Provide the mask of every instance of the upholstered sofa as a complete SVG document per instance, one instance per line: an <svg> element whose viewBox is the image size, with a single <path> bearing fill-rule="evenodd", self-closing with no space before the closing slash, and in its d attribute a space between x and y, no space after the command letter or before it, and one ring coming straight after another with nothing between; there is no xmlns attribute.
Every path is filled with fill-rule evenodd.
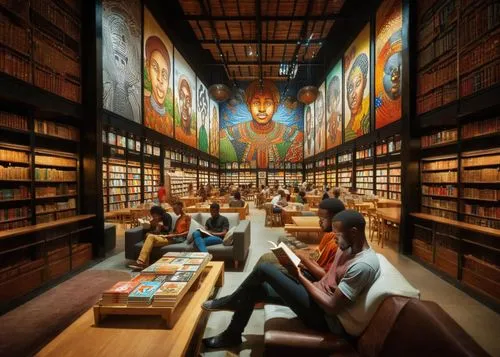
<svg viewBox="0 0 500 357"><path fill-rule="evenodd" d="M307 328L288 307L268 304L264 306L265 314L265 356L360 356L375 357L379 356L432 357L451 356L455 357L476 356L489 356L448 314L434 302L419 300L419 294L385 258L379 255L381 270L381 276L366 293L359 297L362 301L359 308L350 315L355 320L365 314L369 317L367 326L361 327L361 333L354 339L343 338L330 333L322 333Z"/></svg>
<svg viewBox="0 0 500 357"><path fill-rule="evenodd" d="M227 246L220 244L207 247L210 254L212 254L214 260L233 260L236 268L239 262L244 261L248 254L251 240L250 221L246 220L240 220L238 213L224 213L223 216L227 217L229 222L230 228L236 227L233 235L234 241L233 245ZM125 256L127 259L136 260L143 245L145 232L142 227L136 227L125 231ZM174 244L161 247L156 247L153 249L150 261L154 262L167 252L175 252L194 251L195 249L192 242L188 244L187 240L182 243ZM194 221L204 226L210 215L209 213L192 213L190 215ZM178 218L174 213L169 213L172 218L173 226ZM192 228L189 233L192 234Z"/></svg>

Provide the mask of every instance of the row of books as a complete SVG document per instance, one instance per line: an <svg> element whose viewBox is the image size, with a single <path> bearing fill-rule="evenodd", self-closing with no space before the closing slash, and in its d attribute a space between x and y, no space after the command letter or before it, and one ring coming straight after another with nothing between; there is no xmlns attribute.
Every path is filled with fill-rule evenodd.
<svg viewBox="0 0 500 357"><path fill-rule="evenodd" d="M53 43L45 36L37 32L34 34L33 39L34 46L33 59L36 63L40 64L49 68L53 71L62 75L67 74L79 80L80 78L80 64L76 61L66 55L67 51L63 48L57 48L55 43Z"/></svg>
<svg viewBox="0 0 500 357"><path fill-rule="evenodd" d="M29 199L30 197L30 188L26 186L20 186L17 188L1 188L0 191L0 201L8 200L23 199Z"/></svg>
<svg viewBox="0 0 500 357"><path fill-rule="evenodd" d="M417 113L421 114L450 103L457 100L457 84L453 82L438 88L432 92L425 95L417 98Z"/></svg>
<svg viewBox="0 0 500 357"><path fill-rule="evenodd" d="M34 129L35 133L53 136L69 140L79 141L79 130L72 126L58 123L53 121L41 120L35 120Z"/></svg>
<svg viewBox="0 0 500 357"><path fill-rule="evenodd" d="M466 214L470 214L483 217L490 218L500 219L500 207L487 206L483 206L478 204L464 204L464 213Z"/></svg>
<svg viewBox="0 0 500 357"><path fill-rule="evenodd" d="M172 252L166 254L158 261L149 267L145 269L136 277L130 281L123 281L116 284L110 289L105 291L102 296L101 304L111 306L136 306L173 307L180 301L190 286L189 282L196 277L198 271L203 269L211 258L208 253L195 252L191 253L180 253Z"/></svg>
<svg viewBox="0 0 500 357"><path fill-rule="evenodd" d="M451 50L456 48L457 43L456 24L455 26L429 45L418 54L418 68L420 69L426 66L436 59L440 57L447 52Z"/></svg>
<svg viewBox="0 0 500 357"><path fill-rule="evenodd" d="M46 223L59 220L62 219L72 217L76 215L76 210L67 210L69 211L56 212L54 213L37 215L36 220L36 224L42 223Z"/></svg>
<svg viewBox="0 0 500 357"><path fill-rule="evenodd" d="M486 218L466 215L463 220L467 223L473 224L485 227L487 227L495 229L500 229L500 221Z"/></svg>
<svg viewBox="0 0 500 357"><path fill-rule="evenodd" d="M37 198L57 196L64 195L76 195L77 191L75 184L69 184L63 183L56 186L51 185L46 187L42 186L38 186L35 188L36 196Z"/></svg>
<svg viewBox="0 0 500 357"><path fill-rule="evenodd" d="M26 117L8 112L0 111L0 126L9 128L14 129L26 131L28 130L28 120Z"/></svg>
<svg viewBox="0 0 500 357"><path fill-rule="evenodd" d="M36 214L42 213L46 213L71 209L75 209L76 207L76 201L73 197L65 202L59 202L47 204L36 205L35 210Z"/></svg>
<svg viewBox="0 0 500 357"><path fill-rule="evenodd" d="M23 219L25 220L19 220L11 222L4 223L0 223L0 231L1 231L18 228L29 226L32 223L27 219Z"/></svg>
<svg viewBox="0 0 500 357"><path fill-rule="evenodd" d="M35 66L34 77L34 84L39 87L43 89L75 102L80 102L81 98L81 88L79 84L75 83L56 73L49 71L38 66Z"/></svg>
<svg viewBox="0 0 500 357"><path fill-rule="evenodd" d="M466 182L472 183L479 182L496 183L500 183L500 171L496 168L482 168L484 169L463 170L461 177L462 182L468 183Z"/></svg>
<svg viewBox="0 0 500 357"><path fill-rule="evenodd" d="M496 154L498 155L489 155L466 158L462 158L462 167L471 167L478 166L495 165L500 166L500 154Z"/></svg>
<svg viewBox="0 0 500 357"><path fill-rule="evenodd" d="M462 126L462 139L472 138L478 136L487 135L489 134L500 133L500 117L495 117L497 118L492 118L485 120L468 123Z"/></svg>
<svg viewBox="0 0 500 357"><path fill-rule="evenodd" d="M422 194L425 195L445 196L448 197L457 197L458 194L457 187L452 185L434 186L422 185Z"/></svg>
<svg viewBox="0 0 500 357"><path fill-rule="evenodd" d="M467 14L462 18L461 18L459 31L460 45L461 47L479 39L486 33L496 27L497 27L500 22L500 5L497 1L479 7L474 11Z"/></svg>
<svg viewBox="0 0 500 357"><path fill-rule="evenodd" d="M9 48L0 47L0 71L14 77L26 82L32 82L32 70L31 63L27 60L21 56L8 49Z"/></svg>
<svg viewBox="0 0 500 357"><path fill-rule="evenodd" d="M29 154L26 152L22 151L8 150L4 149L0 149L0 161L3 161L15 163L29 163Z"/></svg>
<svg viewBox="0 0 500 357"><path fill-rule="evenodd" d="M450 171L448 172L440 172L422 173L421 178L422 176L422 182L425 183L453 183L457 182L457 172L455 171Z"/></svg>
<svg viewBox="0 0 500 357"><path fill-rule="evenodd" d="M50 168L35 168L35 180L46 181L54 180L57 181L62 181L73 182L77 180L76 171L69 171L61 170Z"/></svg>
<svg viewBox="0 0 500 357"><path fill-rule="evenodd" d="M457 81L456 80L457 76L457 61L458 60L454 59L444 64L440 65L436 68L431 69L418 74L417 79L417 97L422 95L453 80Z"/></svg>
<svg viewBox="0 0 500 357"><path fill-rule="evenodd" d="M464 198L477 199L485 200L498 201L500 200L500 190L496 189L483 189L473 188L467 187L462 190L462 195Z"/></svg>
<svg viewBox="0 0 500 357"><path fill-rule="evenodd" d="M49 22L58 28L64 33L68 35L75 40L79 42L80 38L80 30L81 26L75 17L70 14L57 5L57 2L50 0L31 0L31 9L40 15L44 18Z"/></svg>
<svg viewBox="0 0 500 357"><path fill-rule="evenodd" d="M500 52L498 43L500 40L500 31L497 32L487 37L474 48L464 53L460 56L460 65L459 67L460 75L463 75L479 67L496 59L500 56Z"/></svg>
<svg viewBox="0 0 500 357"><path fill-rule="evenodd" d="M30 178L30 170L28 167L6 166L1 166L0 164L0 180L29 180Z"/></svg>
<svg viewBox="0 0 500 357"><path fill-rule="evenodd" d="M35 155L35 164L44 165L48 165L64 167L70 167L75 168L77 163L76 159L64 158L60 157L50 156Z"/></svg>
<svg viewBox="0 0 500 357"><path fill-rule="evenodd" d="M27 205L22 207L8 208L0 209L0 222L3 221L14 220L12 219L22 218L30 216L30 209Z"/></svg>
<svg viewBox="0 0 500 357"><path fill-rule="evenodd" d="M453 220L457 220L458 216L459 215L455 212L433 208L423 206L421 207L422 213L424 213L429 214L434 216L441 217Z"/></svg>
<svg viewBox="0 0 500 357"><path fill-rule="evenodd" d="M110 194L109 198L109 203L117 203L126 202L126 196L125 194L121 195Z"/></svg>
<svg viewBox="0 0 500 357"><path fill-rule="evenodd" d="M28 29L24 27L19 26L11 21L4 15L0 13L0 43L18 51L29 57L31 50L31 43Z"/></svg>
<svg viewBox="0 0 500 357"><path fill-rule="evenodd" d="M500 82L500 59L498 59L493 63L482 67L477 71L470 74L464 77L460 81L460 96L463 97L470 95L479 91L493 86Z"/></svg>
<svg viewBox="0 0 500 357"><path fill-rule="evenodd" d="M456 6L455 1L449 1L446 5L442 6L439 11L434 13L430 19L430 20L425 23L423 27L419 29L418 34L418 38L417 42L418 46L418 50L420 50L426 46L429 42L433 40L435 36L441 32L446 31L447 26L456 19Z"/></svg>
<svg viewBox="0 0 500 357"><path fill-rule="evenodd" d="M428 162L423 162L422 169L424 171L439 170L456 169L458 164L458 160L456 159L452 159L454 160L440 160Z"/></svg>
<svg viewBox="0 0 500 357"><path fill-rule="evenodd" d="M430 135L422 136L421 139L421 146L424 148L445 143L451 142L455 142L457 139L457 133L458 135L457 129L453 129L449 130L444 130Z"/></svg>
<svg viewBox="0 0 500 357"><path fill-rule="evenodd" d="M422 198L422 205L435 208L441 208L450 210L455 211L457 211L457 203L455 200L451 200L435 199L431 197L427 196L423 197Z"/></svg>

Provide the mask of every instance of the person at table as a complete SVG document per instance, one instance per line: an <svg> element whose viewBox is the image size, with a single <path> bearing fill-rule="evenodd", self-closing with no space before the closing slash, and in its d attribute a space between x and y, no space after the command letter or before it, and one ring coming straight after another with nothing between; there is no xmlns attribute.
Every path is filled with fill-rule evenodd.
<svg viewBox="0 0 500 357"><path fill-rule="evenodd" d="M376 281L380 274L379 262L376 253L370 248L365 235L365 219L358 211L345 210L334 216L332 226L339 249L329 270L317 282L311 282L304 274L301 267L290 266L289 274L285 274L271 264L262 264L256 267L236 290L230 295L221 298L205 301L201 307L207 311L234 311L233 317L227 329L217 336L206 338L202 341L207 347L216 348L235 346L242 343L241 335L251 316L256 303L273 303L288 306L308 328L323 332L329 331L340 336L344 336L357 330L358 326L365 326L366 322L350 318L349 312L357 307L358 297ZM338 317L341 312L342 320Z"/></svg>
<svg viewBox="0 0 500 357"><path fill-rule="evenodd" d="M301 191L296 195L295 200L296 203L307 204L306 193L303 191Z"/></svg>
<svg viewBox="0 0 500 357"><path fill-rule="evenodd" d="M171 244L181 243L186 239L189 229L191 221L191 217L185 214L183 210L183 204L181 201L174 203L173 207L174 213L178 216L173 230L171 233L165 232L158 232L154 234L149 233L146 238L136 263L128 266L135 270L141 270L149 265L150 254L154 246L155 247L159 247ZM171 225L172 220L169 214L165 212L165 215L169 217ZM155 209L155 205L151 210Z"/></svg>
<svg viewBox="0 0 500 357"><path fill-rule="evenodd" d="M157 196L158 196L158 200L160 204L160 205L167 202L167 192L162 181L160 181Z"/></svg>
<svg viewBox="0 0 500 357"><path fill-rule="evenodd" d="M333 194L334 198L340 199L341 191L339 187L337 187L333 190Z"/></svg>
<svg viewBox="0 0 500 357"><path fill-rule="evenodd" d="M220 205L217 203L212 203L210 206L210 211L211 217L206 221L205 226L205 230L207 233L196 230L193 234L193 239L195 247L201 252L206 252L208 251L206 247L211 245L222 244L224 238L229 229L229 222L227 217L220 215Z"/></svg>
<svg viewBox="0 0 500 357"><path fill-rule="evenodd" d="M172 227L172 219L170 215L160 206L155 205L150 208L150 215L152 218L149 223L150 223L150 228L147 230L146 235L151 234L165 234L169 233Z"/></svg>
<svg viewBox="0 0 500 357"><path fill-rule="evenodd" d="M288 203L286 199L286 195L284 191L282 190L278 190L278 194L272 198L271 203L273 208L273 212L276 213L281 213L282 211L282 207L287 207Z"/></svg>
<svg viewBox="0 0 500 357"><path fill-rule="evenodd" d="M201 202L205 202L207 199L207 193L204 186L202 185L198 191L198 195L201 199Z"/></svg>
<svg viewBox="0 0 500 357"><path fill-rule="evenodd" d="M187 196L190 197L194 196L194 190L193 185L194 184L190 183L189 182L187 192Z"/></svg>
<svg viewBox="0 0 500 357"><path fill-rule="evenodd" d="M245 205L245 201L241 199L241 194L238 190L234 195L232 200L229 203L229 207L244 207Z"/></svg>

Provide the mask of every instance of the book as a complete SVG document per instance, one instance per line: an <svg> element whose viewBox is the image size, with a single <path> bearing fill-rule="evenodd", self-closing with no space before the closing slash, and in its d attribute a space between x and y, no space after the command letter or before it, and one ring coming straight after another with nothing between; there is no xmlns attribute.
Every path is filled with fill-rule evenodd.
<svg viewBox="0 0 500 357"><path fill-rule="evenodd" d="M141 271L141 274L147 274L166 275L175 273L175 272L181 268L182 268L183 264L174 264L168 263L158 262Z"/></svg>
<svg viewBox="0 0 500 357"><path fill-rule="evenodd" d="M187 271L177 271L170 279L170 281L175 282L186 282L190 280L194 273L195 272Z"/></svg>
<svg viewBox="0 0 500 357"><path fill-rule="evenodd" d="M190 259L184 258L177 258L171 262L171 264L175 264L182 265L186 264L189 260Z"/></svg>
<svg viewBox="0 0 500 357"><path fill-rule="evenodd" d="M187 282L165 282L155 293L153 299L152 306L159 307L174 307L181 299L187 291Z"/></svg>
<svg viewBox="0 0 500 357"><path fill-rule="evenodd" d="M164 254L163 257L177 257L182 255L186 253L176 252L168 252Z"/></svg>
<svg viewBox="0 0 500 357"><path fill-rule="evenodd" d="M144 281L139 284L128 296L128 305L146 306L151 304L151 301L153 297L155 292L159 289L162 283L157 281Z"/></svg>
<svg viewBox="0 0 500 357"><path fill-rule="evenodd" d="M194 259L189 259L186 263L186 264L191 265L201 265L203 263L204 259L198 258L192 258Z"/></svg>
<svg viewBox="0 0 500 357"><path fill-rule="evenodd" d="M169 276L170 275L157 275L152 281L165 282Z"/></svg>
<svg viewBox="0 0 500 357"><path fill-rule="evenodd" d="M190 258L205 258L210 254L206 252L190 252L192 253L187 253L186 257L187 255Z"/></svg>
<svg viewBox="0 0 500 357"><path fill-rule="evenodd" d="M128 301L128 295L138 286L139 282L133 281L123 281L119 282L114 285L109 289L103 292L102 299L102 305L126 305Z"/></svg>
<svg viewBox="0 0 500 357"><path fill-rule="evenodd" d="M293 267L298 267L301 261L293 252L288 246L282 242L278 245L271 241L268 242L271 243L272 247L270 250L273 252L280 263L283 266L288 270Z"/></svg>
<svg viewBox="0 0 500 357"><path fill-rule="evenodd" d="M178 272L195 272L199 269L200 265L184 265L182 268L178 269Z"/></svg>

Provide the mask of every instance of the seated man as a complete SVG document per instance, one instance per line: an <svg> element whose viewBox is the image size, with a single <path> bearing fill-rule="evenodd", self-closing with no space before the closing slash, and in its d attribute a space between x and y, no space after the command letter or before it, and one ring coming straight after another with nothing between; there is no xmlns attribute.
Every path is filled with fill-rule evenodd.
<svg viewBox="0 0 500 357"><path fill-rule="evenodd" d="M284 191L280 189L279 191L278 189L278 194L272 198L271 203L273 207L273 212L276 213L281 213L282 211L282 207L286 207L288 204L286 197L286 195Z"/></svg>
<svg viewBox="0 0 500 357"><path fill-rule="evenodd" d="M229 207L244 207L245 205L245 201L241 199L241 194L238 190L234 195L232 200L229 203Z"/></svg>
<svg viewBox="0 0 500 357"><path fill-rule="evenodd" d="M220 207L218 203L212 203L210 206L210 211L211 217L207 221L205 225L206 231L211 234L207 236L207 234L198 230L193 233L194 244L200 252L208 252L206 247L209 246L223 243L223 239L228 231L229 229L229 223L228 219L220 214Z"/></svg>
<svg viewBox="0 0 500 357"><path fill-rule="evenodd" d="M150 254L154 246L155 247L159 247L171 244L180 243L186 239L189 229L191 221L191 217L187 215L183 212L183 203L179 201L174 204L173 208L175 214L179 216L176 222L172 233L168 234L168 231L164 232L157 232L160 234L154 234L148 233L136 263L128 266L135 270L141 270L149 265ZM170 226L171 224L171 217L165 211L165 215L170 219ZM151 211L155 208L154 206Z"/></svg>
<svg viewBox="0 0 500 357"><path fill-rule="evenodd" d="M305 191L300 191L295 198L295 201L296 203L307 204L307 199L305 198L306 194Z"/></svg>
<svg viewBox="0 0 500 357"><path fill-rule="evenodd" d="M334 198L340 199L341 191L339 187L336 187L333 191Z"/></svg>
<svg viewBox="0 0 500 357"><path fill-rule="evenodd" d="M335 234L332 230L332 220L335 215L345 209L344 205L340 200L334 199L327 199L320 202L318 211L319 223L322 230L325 233L322 238L319 245L316 249L305 249L295 250L295 254L300 258L303 268L307 271L306 276L312 281L320 280L329 269L334 260L337 249L337 245L335 241ZM273 252L263 254L256 264L270 263L275 264L281 271L286 272L286 270L279 262Z"/></svg>
<svg viewBox="0 0 500 357"><path fill-rule="evenodd" d="M310 328L320 331L328 331L342 335L346 333L337 315L341 312L348 310L356 304L356 299L368 288L373 284L380 274L379 262L375 252L369 246L365 236L365 220L359 212L351 210L344 210L333 217L333 230L336 234L335 238L339 247L332 265L326 274L318 282L312 282L305 277L300 267L290 270L290 275L284 274L271 264L263 264L256 267L233 294L217 299L209 300L202 304L202 308L208 311L234 311L232 319L227 329L219 335L202 340L207 347L216 348L233 346L241 344L241 335L253 311L255 304L259 302L283 304L291 308L302 322Z"/></svg>

